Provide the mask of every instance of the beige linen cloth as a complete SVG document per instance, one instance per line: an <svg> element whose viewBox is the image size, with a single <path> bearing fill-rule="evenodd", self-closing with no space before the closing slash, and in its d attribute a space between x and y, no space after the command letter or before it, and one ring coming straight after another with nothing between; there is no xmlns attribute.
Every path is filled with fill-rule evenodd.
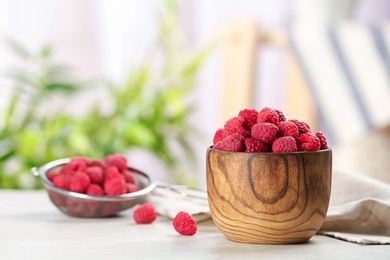
<svg viewBox="0 0 390 260"><path fill-rule="evenodd" d="M332 191L329 209L324 224L318 233L339 239L355 243L364 244L390 244L390 185L384 183L363 175L349 172L338 169L334 169L332 179ZM158 214L172 218L174 218L178 212L184 211L194 216L197 221L201 221L211 218L205 192L199 191L195 191L178 186L170 189L168 184L162 189L163 184L160 184L147 199L154 205Z"/></svg>

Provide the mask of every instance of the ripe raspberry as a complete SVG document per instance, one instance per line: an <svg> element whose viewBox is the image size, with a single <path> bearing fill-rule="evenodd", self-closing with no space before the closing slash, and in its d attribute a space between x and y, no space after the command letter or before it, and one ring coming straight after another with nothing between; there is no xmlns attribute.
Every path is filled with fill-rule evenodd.
<svg viewBox="0 0 390 260"><path fill-rule="evenodd" d="M237 133L244 136L244 137L248 137L250 136L250 132L244 129L243 125L245 120L241 117L235 117L233 118L228 120L225 124L223 129L230 135L231 134Z"/></svg>
<svg viewBox="0 0 390 260"><path fill-rule="evenodd" d="M220 128L220 129L217 130L215 134L213 139L213 143L214 145L219 142L223 140L223 139L229 135L226 131Z"/></svg>
<svg viewBox="0 0 390 260"><path fill-rule="evenodd" d="M245 146L244 148L243 142L245 138L238 134L234 134L228 136L221 141L214 145L213 148L219 150L234 152L241 152L245 151Z"/></svg>
<svg viewBox="0 0 390 260"><path fill-rule="evenodd" d="M260 140L268 144L270 144L276 139L276 135L279 131L278 127L274 124L265 122L266 123L258 123L253 126L251 130L252 137Z"/></svg>
<svg viewBox="0 0 390 260"><path fill-rule="evenodd" d="M289 121L280 121L278 125L279 130L278 135L281 137L286 136L290 136L294 138L295 140L299 135L299 130L298 128L293 122Z"/></svg>
<svg viewBox="0 0 390 260"><path fill-rule="evenodd" d="M259 112L257 120L257 123L266 123L264 122L275 124L273 125L277 125L279 121L279 116L277 112L275 112L275 110L268 107L265 107Z"/></svg>
<svg viewBox="0 0 390 260"><path fill-rule="evenodd" d="M54 182L54 179L61 174L58 172L52 172L50 173L49 173L47 177L49 180L49 181Z"/></svg>
<svg viewBox="0 0 390 260"><path fill-rule="evenodd" d="M275 140L272 145L272 151L276 153L282 153L295 152L298 150L297 146L296 139L291 136L283 136L285 137L281 137Z"/></svg>
<svg viewBox="0 0 390 260"><path fill-rule="evenodd" d="M106 162L108 166L116 166L119 171L123 171L123 170L127 169L127 161L126 157L123 156L119 154L113 154L105 157L105 162Z"/></svg>
<svg viewBox="0 0 390 260"><path fill-rule="evenodd" d="M70 190L71 176L66 174L59 174L53 181L54 185L59 188L67 190Z"/></svg>
<svg viewBox="0 0 390 260"><path fill-rule="evenodd" d="M184 235L191 236L197 233L197 224L193 217L187 213L182 211L176 215L172 221L172 224L174 228L179 234Z"/></svg>
<svg viewBox="0 0 390 260"><path fill-rule="evenodd" d="M70 191L81 193L84 193L90 184L90 179L88 175L85 172L79 171L75 173L74 174L71 179L70 185L69 187Z"/></svg>
<svg viewBox="0 0 390 260"><path fill-rule="evenodd" d="M328 146L327 141L325 136L322 132L318 132L314 135L320 140L320 148L321 150L326 149L328 149Z"/></svg>
<svg viewBox="0 0 390 260"><path fill-rule="evenodd" d="M103 169L98 166L91 166L87 168L85 172L90 177L91 183L96 183L98 184L102 182L103 180Z"/></svg>
<svg viewBox="0 0 390 260"><path fill-rule="evenodd" d="M126 184L127 188L127 193L137 192L138 191L142 189L136 185L131 183L128 183Z"/></svg>
<svg viewBox="0 0 390 260"><path fill-rule="evenodd" d="M242 125L245 130L250 131L253 125L257 123L257 120L259 112L255 109L244 109L239 112L238 117L242 117L244 120L243 124Z"/></svg>
<svg viewBox="0 0 390 260"><path fill-rule="evenodd" d="M107 166L106 162L103 160L94 160L91 162L91 166L97 166L103 169L105 169Z"/></svg>
<svg viewBox="0 0 390 260"><path fill-rule="evenodd" d="M97 184L90 184L87 189L86 192L86 194L96 196L100 196L104 195L104 192L101 186Z"/></svg>
<svg viewBox="0 0 390 260"><path fill-rule="evenodd" d="M136 208L133 213L133 217L136 223L139 224L150 224L155 221L157 217L154 206L150 203L144 203Z"/></svg>
<svg viewBox="0 0 390 260"><path fill-rule="evenodd" d="M316 151L320 149L320 140L315 136L309 133L305 134L303 134L298 137L297 142L298 147L299 151Z"/></svg>
<svg viewBox="0 0 390 260"><path fill-rule="evenodd" d="M130 171L126 170L125 170L120 173L123 175L126 182L127 183L135 184L136 182L136 180L134 176Z"/></svg>
<svg viewBox="0 0 390 260"><path fill-rule="evenodd" d="M78 159L71 159L71 161L67 164L65 165L61 168L60 173L68 174L72 174L78 171L86 171L84 170L88 167L87 166L84 160Z"/></svg>
<svg viewBox="0 0 390 260"><path fill-rule="evenodd" d="M277 113L279 122L284 121L286 121L286 118L282 111L278 110L279 109L275 109L273 110Z"/></svg>
<svg viewBox="0 0 390 260"><path fill-rule="evenodd" d="M267 144L258 139L254 138L247 138L249 139L245 139L245 145L246 149L245 152L253 153L258 152L268 152L269 150Z"/></svg>
<svg viewBox="0 0 390 260"><path fill-rule="evenodd" d="M71 162L79 162L83 163L87 166L90 166L92 162L91 161L89 158L85 157L75 157L71 159Z"/></svg>
<svg viewBox="0 0 390 260"><path fill-rule="evenodd" d="M103 175L104 181L114 178L123 178L124 180L124 176L120 174L119 170L114 166L109 166L109 167L105 169Z"/></svg>
<svg viewBox="0 0 390 260"><path fill-rule="evenodd" d="M294 123L298 127L299 131L299 135L304 134L312 132L311 131L310 127L306 122L294 119L290 120L288 120Z"/></svg>
<svg viewBox="0 0 390 260"><path fill-rule="evenodd" d="M127 186L125 180L122 178L116 177L118 178L112 178L104 181L104 186L103 184L105 194L112 196L121 195L127 193Z"/></svg>

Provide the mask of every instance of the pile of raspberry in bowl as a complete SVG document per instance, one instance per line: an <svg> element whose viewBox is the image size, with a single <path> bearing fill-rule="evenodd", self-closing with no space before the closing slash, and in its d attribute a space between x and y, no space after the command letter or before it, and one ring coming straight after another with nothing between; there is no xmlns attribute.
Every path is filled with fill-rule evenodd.
<svg viewBox="0 0 390 260"><path fill-rule="evenodd" d="M230 119L226 122L223 128L220 128L215 132L213 140L213 149L234 152L241 152L254 153L263 152L286 153L304 151L315 151L328 149L327 139L323 133L319 131L314 133L311 130L309 125L305 122L300 120L294 119L287 120L282 111L273 108L265 107L259 111L253 108L249 109L244 109L239 112L237 116Z"/></svg>

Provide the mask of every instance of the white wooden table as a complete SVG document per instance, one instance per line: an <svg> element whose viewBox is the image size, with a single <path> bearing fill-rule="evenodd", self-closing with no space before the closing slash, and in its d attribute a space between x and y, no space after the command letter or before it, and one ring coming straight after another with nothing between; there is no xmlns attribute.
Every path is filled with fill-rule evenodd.
<svg viewBox="0 0 390 260"><path fill-rule="evenodd" d="M100 219L88 219L74 218L63 214L54 207L47 196L45 191L22 191L0 190L0 259L73 259L203 259L317 259L390 259L390 246L385 245L371 246L358 245L319 235L312 238L308 243L293 245L258 245L237 243L227 240L218 230L211 221L200 223L196 235L187 237L179 235L173 228L169 219L158 217L157 221L149 225L136 225L132 218L132 208L115 217Z"/></svg>

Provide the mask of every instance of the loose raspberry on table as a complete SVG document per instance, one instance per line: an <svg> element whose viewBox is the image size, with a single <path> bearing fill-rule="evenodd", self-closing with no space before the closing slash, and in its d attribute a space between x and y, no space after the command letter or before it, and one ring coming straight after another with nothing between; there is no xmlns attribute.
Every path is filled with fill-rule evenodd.
<svg viewBox="0 0 390 260"><path fill-rule="evenodd" d="M321 132L316 132L315 136L320 140L320 150L327 149L328 149L327 139L326 139L325 135Z"/></svg>
<svg viewBox="0 0 390 260"><path fill-rule="evenodd" d="M269 150L268 145L259 139L253 138L254 137L245 139L245 145L246 149L245 152L253 153L260 152L268 152Z"/></svg>
<svg viewBox="0 0 390 260"><path fill-rule="evenodd" d="M238 117L242 117L244 120L243 124L242 125L245 130L250 131L253 125L257 123L257 120L259 112L255 109L244 109L239 112Z"/></svg>
<svg viewBox="0 0 390 260"><path fill-rule="evenodd" d="M223 139L229 135L229 133L224 130L220 128L220 129L217 130L215 134L213 139L213 143L214 145L219 142L223 140Z"/></svg>
<svg viewBox="0 0 390 260"><path fill-rule="evenodd" d="M277 125L279 121L279 116L277 112L276 113L274 109L268 107L264 107L258 114L257 123L266 123L264 122L275 124L273 125Z"/></svg>
<svg viewBox="0 0 390 260"><path fill-rule="evenodd" d="M193 217L189 214L186 212L181 211L173 218L172 223L172 224L174 228L179 234L189 236L196 234L197 230L197 223Z"/></svg>
<svg viewBox="0 0 390 260"><path fill-rule="evenodd" d="M253 126L251 130L251 134L253 138L259 139L264 142L268 144L271 144L276 138L276 136L279 131L278 127L275 124L271 123L266 122L262 123L258 123Z"/></svg>
<svg viewBox="0 0 390 260"><path fill-rule="evenodd" d="M228 136L221 141L214 145L213 148L219 150L234 152L241 152L245 151L245 148L243 144L245 138L238 134L233 134Z"/></svg>
<svg viewBox="0 0 390 260"><path fill-rule="evenodd" d="M235 117L233 118L228 120L225 124L223 129L230 135L233 134L237 133L244 136L244 137L248 137L250 136L250 132L244 129L243 125L245 121L244 118L240 117Z"/></svg>
<svg viewBox="0 0 390 260"><path fill-rule="evenodd" d="M156 220L157 216L153 204L149 203L144 203L136 208L133 213L133 218L137 224L150 224L154 222Z"/></svg>
<svg viewBox="0 0 390 260"><path fill-rule="evenodd" d="M278 125L279 130L278 135L281 137L286 136L290 136L296 139L299 135L299 130L295 123L294 123L290 121L280 121Z"/></svg>
<svg viewBox="0 0 390 260"><path fill-rule="evenodd" d="M295 152L298 150L297 146L296 139L291 136L283 136L285 137L281 137L275 140L272 145L272 151L276 153L282 153Z"/></svg>
<svg viewBox="0 0 390 260"><path fill-rule="evenodd" d="M304 134L312 132L311 131L310 127L306 122L295 119L290 119L292 120L288 120L292 122L297 126L299 131L299 135Z"/></svg>
<svg viewBox="0 0 390 260"><path fill-rule="evenodd" d="M320 150L320 141L317 137L310 133L306 133L308 134L303 134L299 136L297 140L298 150L301 151L315 151Z"/></svg>

